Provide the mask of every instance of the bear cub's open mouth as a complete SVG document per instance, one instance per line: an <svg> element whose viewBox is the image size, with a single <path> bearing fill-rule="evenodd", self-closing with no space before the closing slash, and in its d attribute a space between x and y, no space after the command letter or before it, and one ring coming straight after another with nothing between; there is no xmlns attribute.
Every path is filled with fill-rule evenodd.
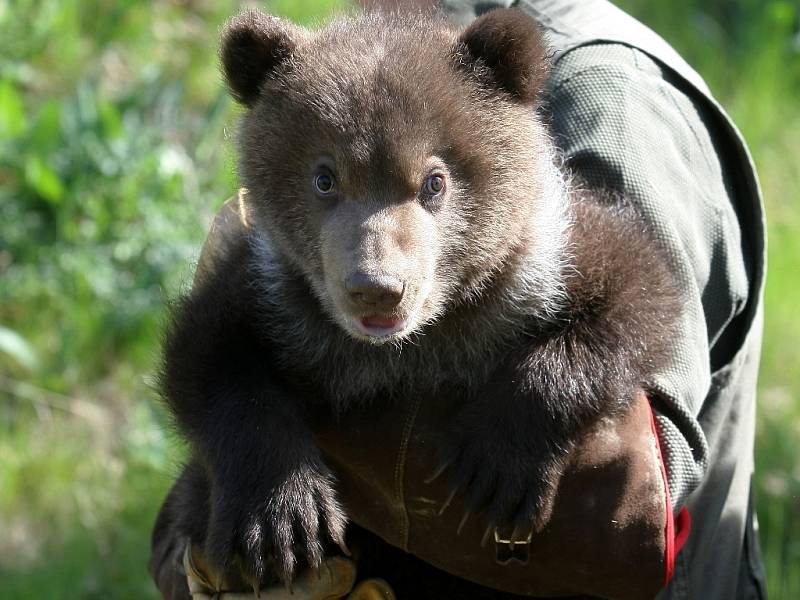
<svg viewBox="0 0 800 600"><path fill-rule="evenodd" d="M408 321L407 319L399 316L387 316L379 314L371 314L354 319L354 324L359 331L370 338L387 338L406 329Z"/></svg>

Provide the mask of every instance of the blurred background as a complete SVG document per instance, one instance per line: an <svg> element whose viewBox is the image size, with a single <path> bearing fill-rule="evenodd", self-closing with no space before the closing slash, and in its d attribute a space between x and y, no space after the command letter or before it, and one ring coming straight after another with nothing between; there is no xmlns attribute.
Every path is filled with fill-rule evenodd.
<svg viewBox="0 0 800 600"><path fill-rule="evenodd" d="M157 598L146 572L150 531L157 509L183 456L152 386L166 301L186 286L212 214L236 188L231 137L237 111L224 93L215 57L219 26L241 3L230 0L0 0L0 598ZM771 597L789 600L800 596L800 234L800 5L780 0L675 0L669 3L621 0L617 3L666 37L700 72L743 131L756 159L767 203L770 240L765 336L760 385L756 480L758 513ZM348 10L345 0L272 1L264 8L310 25L336 10Z"/></svg>

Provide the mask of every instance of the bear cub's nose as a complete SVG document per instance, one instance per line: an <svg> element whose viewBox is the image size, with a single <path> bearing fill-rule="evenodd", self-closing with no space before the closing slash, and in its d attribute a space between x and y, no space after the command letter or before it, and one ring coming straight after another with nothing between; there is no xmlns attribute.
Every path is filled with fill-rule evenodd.
<svg viewBox="0 0 800 600"><path fill-rule="evenodd" d="M347 277L345 281L345 286L352 300L363 307L375 308L383 310L390 310L396 307L402 299L405 288L404 282L394 276L386 275L373 275L361 272L356 272Z"/></svg>

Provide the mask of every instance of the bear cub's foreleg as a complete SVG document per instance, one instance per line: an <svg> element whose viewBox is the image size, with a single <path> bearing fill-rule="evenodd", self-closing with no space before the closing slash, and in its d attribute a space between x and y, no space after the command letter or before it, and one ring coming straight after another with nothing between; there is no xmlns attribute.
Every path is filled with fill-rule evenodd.
<svg viewBox="0 0 800 600"><path fill-rule="evenodd" d="M243 238L214 269L212 274L197 282L191 293L177 306L165 339L162 390L179 426L191 442L194 459L205 468L211 485L205 555L211 567L224 574L236 565L255 586L268 582L276 575L284 581L290 581L299 562L315 566L322 559L324 542L328 538L343 547L346 518L336 500L332 475L321 459L319 451L304 420L303 394L289 391L270 366L270 352L252 325L258 317L252 313L252 287L246 284L251 270L241 267L250 263L248 242Z"/></svg>

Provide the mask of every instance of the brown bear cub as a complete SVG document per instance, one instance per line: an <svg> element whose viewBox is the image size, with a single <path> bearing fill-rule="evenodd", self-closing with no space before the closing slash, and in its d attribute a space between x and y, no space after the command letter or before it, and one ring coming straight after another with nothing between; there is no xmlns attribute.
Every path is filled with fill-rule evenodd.
<svg viewBox="0 0 800 600"><path fill-rule="evenodd" d="M233 243L178 304L165 340L162 388L179 427L191 442L192 458L177 489L181 531L203 547L209 564L221 570L240 568L252 583L291 578L297 566L318 564L331 541L344 547L346 512L337 501L334 476L324 463L309 426L309 415L341 415L368 402L391 407L413 396L435 403L438 389L458 390L464 401L440 436L441 467L426 475L447 477L453 489L485 523L537 530L548 520L564 458L589 424L624 407L666 361L669 332L680 304L665 262L633 210L612 199L577 191L558 164L557 153L537 110L547 71L546 48L536 24L521 11L490 11L461 33L437 16L368 15L338 20L315 32L257 12L244 12L227 23L220 54L231 95L245 107L238 138L241 175L250 234Z"/></svg>

